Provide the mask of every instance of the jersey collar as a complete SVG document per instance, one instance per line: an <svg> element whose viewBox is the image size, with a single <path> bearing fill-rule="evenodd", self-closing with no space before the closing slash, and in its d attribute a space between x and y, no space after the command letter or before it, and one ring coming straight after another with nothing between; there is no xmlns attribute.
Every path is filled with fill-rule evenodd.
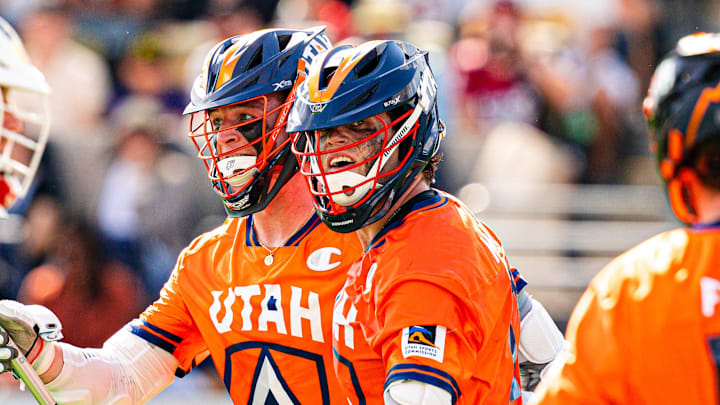
<svg viewBox="0 0 720 405"><path fill-rule="evenodd" d="M406 202L392 214L386 223L377 235L373 238L366 251L379 247L383 244L385 235L393 229L400 227L411 214L437 208L443 206L449 201L448 197L444 196L434 189L429 189L418 194Z"/></svg>
<svg viewBox="0 0 720 405"><path fill-rule="evenodd" d="M290 237L282 246L298 246L303 239L314 229L319 225L321 221L317 214L313 213L303 226ZM253 214L247 216L245 234L245 242L247 246L254 246L259 247L261 245L258 240L256 232L253 225L254 221Z"/></svg>
<svg viewBox="0 0 720 405"><path fill-rule="evenodd" d="M698 224L692 225L691 229L698 230L704 230L720 228L720 221L711 223Z"/></svg>

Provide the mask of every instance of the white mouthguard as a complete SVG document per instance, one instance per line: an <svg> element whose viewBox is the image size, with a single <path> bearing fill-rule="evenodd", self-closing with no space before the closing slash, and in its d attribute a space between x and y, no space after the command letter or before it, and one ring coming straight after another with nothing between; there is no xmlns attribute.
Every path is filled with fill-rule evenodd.
<svg viewBox="0 0 720 405"><path fill-rule="evenodd" d="M229 184L234 187L240 187L251 181L258 172L256 168L237 174L234 172L239 172L249 168L256 164L256 156L232 156L221 160L218 164L218 167L222 175Z"/></svg>

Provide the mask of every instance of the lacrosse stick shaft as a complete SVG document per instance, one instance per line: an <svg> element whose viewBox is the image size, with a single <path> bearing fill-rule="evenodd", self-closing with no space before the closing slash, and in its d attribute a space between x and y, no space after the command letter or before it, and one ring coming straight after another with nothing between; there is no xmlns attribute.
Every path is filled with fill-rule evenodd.
<svg viewBox="0 0 720 405"><path fill-rule="evenodd" d="M39 405L57 405L57 403L48 390L45 385L17 346L9 336L8 346L15 348L19 356L11 361L11 368L22 381L33 396Z"/></svg>

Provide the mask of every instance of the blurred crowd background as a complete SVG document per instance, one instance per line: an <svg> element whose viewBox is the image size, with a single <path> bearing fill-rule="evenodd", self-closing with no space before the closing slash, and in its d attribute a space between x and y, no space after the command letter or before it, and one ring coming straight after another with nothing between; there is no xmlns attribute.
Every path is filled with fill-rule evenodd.
<svg viewBox="0 0 720 405"><path fill-rule="evenodd" d="M67 342L95 347L152 301L171 271L178 253L193 237L223 222L224 212L186 135L188 123L181 113L188 100L189 89L207 51L220 39L266 27L306 27L325 24L334 43L390 38L407 40L430 51L430 61L439 84L439 106L448 130L437 187L458 194L468 183L657 185L640 106L656 62L685 33L716 30L720 15L720 3L694 0L260 0L2 0L0 14L17 28L33 61L52 85L52 128L47 152L32 194L14 208L11 219L0 223L0 296L50 306L65 322Z"/></svg>

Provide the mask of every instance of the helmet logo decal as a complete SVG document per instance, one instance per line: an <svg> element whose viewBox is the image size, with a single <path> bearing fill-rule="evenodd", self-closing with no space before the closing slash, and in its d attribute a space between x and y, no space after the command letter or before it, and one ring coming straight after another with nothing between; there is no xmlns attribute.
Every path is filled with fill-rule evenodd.
<svg viewBox="0 0 720 405"><path fill-rule="evenodd" d="M312 113L319 113L323 111L326 108L327 104L328 103L319 103L315 104L311 104L310 106L310 109Z"/></svg>
<svg viewBox="0 0 720 405"><path fill-rule="evenodd" d="M332 261L332 255L341 255L342 253L340 249L333 247L325 247L317 250L310 254L305 262L310 270L321 272L330 270L335 268L342 263L339 261Z"/></svg>
<svg viewBox="0 0 720 405"><path fill-rule="evenodd" d="M398 95L393 98L384 102L382 106L386 108L392 105L396 105L400 100L400 96Z"/></svg>
<svg viewBox="0 0 720 405"><path fill-rule="evenodd" d="M233 202L226 202L226 205L232 209L239 210L246 208L249 204L249 199L250 195L249 194L245 194L239 201Z"/></svg>
<svg viewBox="0 0 720 405"><path fill-rule="evenodd" d="M278 91L292 85L292 81L288 80L284 80L282 81L277 83L273 83L272 85L274 89L272 90L274 91Z"/></svg>

